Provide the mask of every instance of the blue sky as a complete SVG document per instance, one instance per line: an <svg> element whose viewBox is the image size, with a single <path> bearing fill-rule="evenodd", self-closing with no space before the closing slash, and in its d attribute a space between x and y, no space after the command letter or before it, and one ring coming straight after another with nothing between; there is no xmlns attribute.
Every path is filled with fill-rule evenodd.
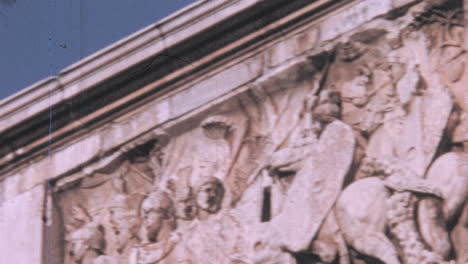
<svg viewBox="0 0 468 264"><path fill-rule="evenodd" d="M57 75L60 70L86 56L144 27L153 23L190 4L196 2L195 0L0 0L0 100L5 98L48 76Z"/></svg>

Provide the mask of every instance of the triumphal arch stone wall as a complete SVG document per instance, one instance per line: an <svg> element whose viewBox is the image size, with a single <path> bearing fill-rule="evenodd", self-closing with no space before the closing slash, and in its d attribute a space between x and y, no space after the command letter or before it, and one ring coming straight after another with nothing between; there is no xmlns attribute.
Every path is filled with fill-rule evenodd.
<svg viewBox="0 0 468 264"><path fill-rule="evenodd" d="M243 0L239 1L201 1L64 70L57 76L44 81L1 103L0 164L0 263L133 264L246 264L373 263L402 264L468 263L468 77L463 1L364 0L360 1Z"/></svg>

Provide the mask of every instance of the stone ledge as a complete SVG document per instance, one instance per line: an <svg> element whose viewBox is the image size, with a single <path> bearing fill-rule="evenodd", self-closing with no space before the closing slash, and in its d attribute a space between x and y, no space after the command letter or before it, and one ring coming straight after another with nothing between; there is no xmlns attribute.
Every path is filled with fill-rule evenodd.
<svg viewBox="0 0 468 264"><path fill-rule="evenodd" d="M337 37L342 34L350 31L374 18L385 14L392 10L392 0L372 0L370 1L363 1L351 7L347 7L340 13L332 17L328 18L322 22L322 27L320 41L326 41L331 40Z"/></svg>
<svg viewBox="0 0 468 264"><path fill-rule="evenodd" d="M62 176L74 169L80 169L95 158L102 158L105 153L130 142L139 136L157 127L162 126L179 117L188 118L190 112L199 107L205 107L209 102L213 103L221 98L226 98L227 94L233 94L233 91L245 86L251 81L259 77L263 73L263 77L269 76L274 72L285 67L284 62L292 60L301 56L307 56L306 51L312 49L318 43L317 37L322 33L318 25L308 26L306 31L291 33L291 37L272 45L270 50L277 49L284 45L292 48L289 55L276 58L277 62L268 66L273 67L265 71L264 62L266 52L262 55L256 55L245 61L240 61L215 74L211 73L211 77L207 77L203 80L199 80L175 93L166 97L166 98L142 107L137 113L126 117L127 121L120 121L102 130L92 134L88 132L88 137L94 138L91 143L87 145L88 139L84 139L83 142L76 141L62 150L57 150L50 159L51 165L48 159L43 159L35 162L26 170L20 169L21 184L17 189L16 193L21 193L45 181ZM58 164L62 154L70 158L70 164ZM187 98L195 98L199 98L198 102L187 101ZM80 156L80 160L73 159L76 155ZM199 96L200 90L204 91L201 98ZM85 150L89 154L85 155L81 150ZM153 122L146 122L149 118Z"/></svg>
<svg viewBox="0 0 468 264"><path fill-rule="evenodd" d="M260 85L265 85L265 81L271 84L277 81L285 83L285 79L292 81L299 68L307 70L306 64L310 62L305 59L297 59L286 65L282 65L263 74L263 78L258 78L262 72L262 55L257 55L247 59L244 63L238 63L233 66L191 86L188 93L181 92L144 107L107 127L74 142L62 149L56 151L48 158L43 158L22 168L13 175L6 177L5 181L9 181L6 199L10 199L15 196L49 180L55 180L76 172L80 174L78 178L88 174L93 173L122 155L125 150L131 148L138 142L140 142L153 133L157 133L158 128L171 126L174 120L181 122L192 117L214 105L236 96L251 88L249 84L254 81ZM222 87L214 93L207 92L204 100L192 105L185 105L181 108L171 109L175 103L173 98L178 96L183 104L183 98L191 97L190 90L200 86L204 86L208 81L214 85L222 82L224 76L236 76L240 69L245 75L244 79L240 79L230 85ZM60 185L76 180L76 177L72 176L63 181Z"/></svg>
<svg viewBox="0 0 468 264"><path fill-rule="evenodd" d="M280 27L287 27L289 19L296 19L295 12L306 6L314 8L306 8L308 13L321 12L333 4L333 0L323 0L312 3L302 0L287 1L283 0L259 1L261 0L228 2L233 5L227 8L225 1L213 1L209 3L219 3L219 9L228 8L223 12L213 9L205 10L192 19L199 19L200 24L194 25L201 32L200 36L190 35L181 44L178 38L169 41L171 36L165 34L164 41L151 40L145 45L140 45L141 51L132 51L130 57L113 55L118 59L104 63L100 71L90 66L85 71L81 66L70 69L82 77L76 81L66 80L61 77L52 79L54 87L48 89L55 93L55 98L48 98L43 86L30 88L35 91L31 92L26 105L19 105L11 108L6 112L0 112L4 120L10 120L2 127L3 135L0 153L3 168L7 164L20 159L34 151L43 150L47 143L49 107L53 105L55 133L52 140L56 141L65 136L76 135L77 127L94 122L91 120L105 118L109 113L125 107L126 100L134 100L133 95L145 98L144 92L154 94L156 90L160 90L169 83L179 81L194 72L198 72L216 61L229 56L251 40L245 39L246 43L239 42L239 40L255 31L256 38L266 38L277 29L267 27L272 20ZM170 54L187 56L194 64L185 65L166 58L157 47L161 46ZM175 38L177 34L184 35L181 26L167 26L166 31L172 28ZM111 90L113 94L110 100L88 100L101 97L98 93L108 94ZM161 55L153 61L148 61L150 54L142 51L149 49ZM18 97L14 96L3 103L3 105L14 105ZM200 18L215 11L220 14L215 17ZM188 25L190 21L179 18L181 24ZM69 116L77 110L80 117ZM213 44L212 37L217 37L218 44ZM131 68L132 59L139 65ZM160 31L164 27L160 26L152 30ZM203 45L202 41L210 41L210 45ZM76 110L75 105L87 106ZM83 65L92 65L87 60ZM92 92L83 92L92 87ZM36 97L36 90L42 97ZM226 27L233 31L221 30ZM78 118L83 120L70 122ZM153 82L157 84L146 87ZM269 11L261 12L262 8ZM237 23L233 30L233 23ZM112 46L109 51L116 47ZM211 25L210 30L206 28ZM23 95L30 93L26 91Z"/></svg>

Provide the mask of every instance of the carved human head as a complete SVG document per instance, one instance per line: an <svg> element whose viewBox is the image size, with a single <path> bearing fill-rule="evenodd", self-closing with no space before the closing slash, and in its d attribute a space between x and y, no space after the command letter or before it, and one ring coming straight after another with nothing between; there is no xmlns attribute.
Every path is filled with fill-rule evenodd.
<svg viewBox="0 0 468 264"><path fill-rule="evenodd" d="M313 111L313 117L317 120L322 123L329 123L341 117L341 110L340 106L341 100L341 94L337 91L324 91L321 96L319 104Z"/></svg>
<svg viewBox="0 0 468 264"><path fill-rule="evenodd" d="M214 115L209 117L202 122L201 126L205 135L209 138L214 139L223 139L227 137L229 133L232 128L232 125L229 119L226 117L218 115Z"/></svg>
<svg viewBox="0 0 468 264"><path fill-rule="evenodd" d="M351 102L353 104L358 107L362 107L366 105L369 101L368 90L367 86L370 84L370 77L369 75L365 73L361 73L361 74L357 76L347 85L345 91L344 89L344 93L346 93L345 97L347 97Z"/></svg>
<svg viewBox="0 0 468 264"><path fill-rule="evenodd" d="M145 239L152 242L156 242L160 233L165 225L166 222L171 230L175 229L175 215L173 201L166 192L162 191L155 191L150 193L148 197L142 202L141 208L142 226L145 232Z"/></svg>
<svg viewBox="0 0 468 264"><path fill-rule="evenodd" d="M314 117L319 121L323 123L330 123L334 121L335 120L340 118L341 110L338 105L329 103L325 103L318 106L314 111Z"/></svg>
<svg viewBox="0 0 468 264"><path fill-rule="evenodd" d="M224 195L225 191L223 184L220 180L214 177L207 177L198 188L196 194L196 200L198 208L211 214L217 213L221 208Z"/></svg>

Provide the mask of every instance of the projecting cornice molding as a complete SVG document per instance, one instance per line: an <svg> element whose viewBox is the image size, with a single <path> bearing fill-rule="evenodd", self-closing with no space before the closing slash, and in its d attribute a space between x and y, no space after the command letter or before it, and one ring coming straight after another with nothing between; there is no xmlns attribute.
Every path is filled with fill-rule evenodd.
<svg viewBox="0 0 468 264"><path fill-rule="evenodd" d="M361 24L374 18L386 14L395 8L418 1L343 1L323 0L317 1L297 0L242 1L200 1L162 21L146 28L83 60L63 70L58 76L43 81L0 103L0 167L3 171L18 167L17 165L33 158L47 153L47 147L51 141L55 149L81 135L144 104L150 100L159 100L170 96L172 100L179 100L177 94L196 84L204 77L228 70L236 61L248 59L252 50L268 45L269 41L312 21L316 21L326 28L320 36L318 42L320 46ZM168 120L173 120L202 105L207 102L198 99L182 110L170 111ZM327 18L330 11L343 13L340 18ZM197 93L192 91L191 98L195 99ZM353 17L353 13L365 15Z"/></svg>
<svg viewBox="0 0 468 264"><path fill-rule="evenodd" d="M0 223L5 234L0 241L0 248L8 248L5 263L155 263L162 264L187 263L253 264L280 263L355 263L363 261L406 264L466 262L468 208L465 204L468 184L465 167L468 156L468 97L463 0L431 1L379 0L344 1L267 0L246 2L202 2L155 26L65 70L60 76L4 103L11 127L4 129L0 137ZM14 119L13 102L30 110ZM162 25L172 19L180 22L172 32ZM186 34L184 25L196 28Z"/></svg>

